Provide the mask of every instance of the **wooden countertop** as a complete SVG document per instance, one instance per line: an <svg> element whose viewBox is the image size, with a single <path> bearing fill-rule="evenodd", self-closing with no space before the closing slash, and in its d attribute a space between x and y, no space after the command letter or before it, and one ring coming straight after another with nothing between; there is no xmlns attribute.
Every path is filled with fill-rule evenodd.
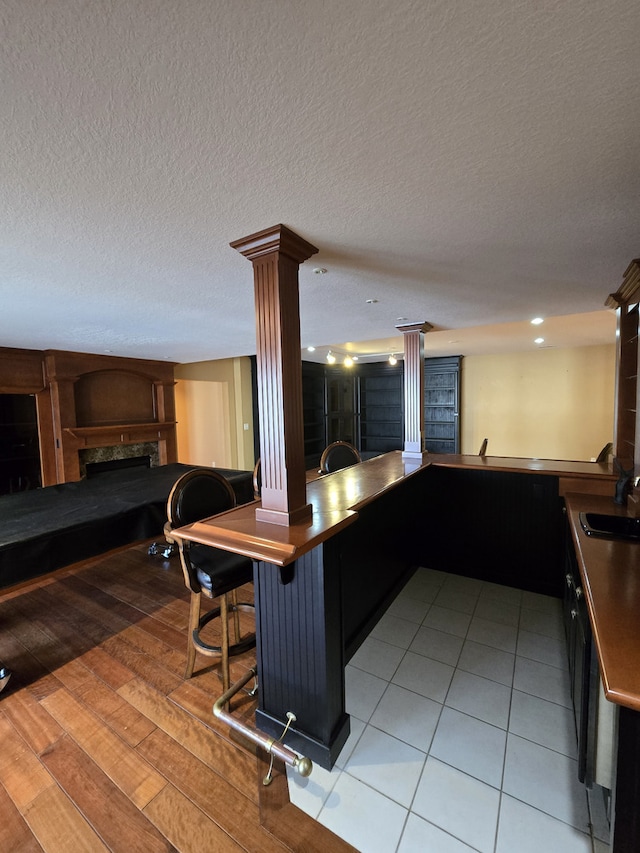
<svg viewBox="0 0 640 853"><path fill-rule="evenodd" d="M316 479L313 471L307 478L307 501L312 505L313 513L310 521L289 527L255 520L255 502L173 531L174 537L220 548L281 566L291 563L356 520L358 509L429 465L477 470L487 470L556 475L570 484L581 483L580 491L592 491L588 484L595 484L602 490L613 490L609 482L616 479L610 466L596 463L468 455L423 454L422 459L404 461L401 451L394 451Z"/></svg>
<svg viewBox="0 0 640 853"><path fill-rule="evenodd" d="M593 479L598 478L615 481L617 477L610 464L579 461L555 460L532 458L497 457L487 456L452 454L429 454L429 458L432 464L441 467L446 467L513 472L520 473L539 473L563 477Z"/></svg>
<svg viewBox="0 0 640 853"><path fill-rule="evenodd" d="M431 465L479 470L508 471L522 473L539 472L558 475L573 481L580 478L594 482L603 481L608 489L609 480L615 479L610 466L593 463L464 455L423 454L421 460L403 460L401 451L394 451L320 478L311 472L307 479L307 500L313 507L312 519L302 524L289 527L255 521L256 502L173 531L176 537L220 548L281 566L287 565L356 520L358 509L398 484L404 479Z"/></svg>
<svg viewBox="0 0 640 853"><path fill-rule="evenodd" d="M640 542L585 535L579 520L579 512L591 512L624 516L628 515L626 509L615 505L612 499L593 495L569 494L565 499L600 667L605 696L610 701L640 712Z"/></svg>
<svg viewBox="0 0 640 853"><path fill-rule="evenodd" d="M244 505L216 516L172 531L172 536L220 548L280 566L285 566L328 539L356 520L358 510L404 480L430 465L430 455L424 454L421 460L403 460L401 451L394 451L327 475L311 480L307 484L307 500L313 507L312 519L304 523L289 527L257 521L255 517L256 502Z"/></svg>

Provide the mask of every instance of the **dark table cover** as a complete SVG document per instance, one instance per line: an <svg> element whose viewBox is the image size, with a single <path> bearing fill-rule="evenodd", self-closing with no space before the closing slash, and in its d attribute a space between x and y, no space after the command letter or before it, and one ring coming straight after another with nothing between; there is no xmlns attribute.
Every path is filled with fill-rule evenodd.
<svg viewBox="0 0 640 853"><path fill-rule="evenodd" d="M127 544L161 535L166 518L166 503L171 488L181 474L198 466L175 464L149 468L133 468L108 472L77 482L61 484L0 497L0 589ZM217 468L233 485L239 505L253 499L252 472Z"/></svg>

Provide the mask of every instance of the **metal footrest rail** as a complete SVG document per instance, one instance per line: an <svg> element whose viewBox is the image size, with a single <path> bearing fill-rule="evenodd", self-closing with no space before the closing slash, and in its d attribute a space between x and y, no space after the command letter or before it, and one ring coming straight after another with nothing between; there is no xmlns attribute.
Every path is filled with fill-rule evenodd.
<svg viewBox="0 0 640 853"><path fill-rule="evenodd" d="M288 721L279 739L270 737L254 728L245 722L235 717L227 710L230 700L253 678L257 678L257 671L253 667L238 681L233 684L213 705L213 714L243 736L263 749L271 756L271 763L268 772L263 781L264 786L270 784L274 757L280 758L286 765L293 767L303 778L309 776L313 768L313 764L309 758L301 756L281 743L290 725L296 718L294 712L287 712Z"/></svg>

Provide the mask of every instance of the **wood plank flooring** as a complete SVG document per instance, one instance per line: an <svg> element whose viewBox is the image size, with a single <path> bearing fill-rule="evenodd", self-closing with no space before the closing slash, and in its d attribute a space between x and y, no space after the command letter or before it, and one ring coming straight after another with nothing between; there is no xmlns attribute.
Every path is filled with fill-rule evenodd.
<svg viewBox="0 0 640 853"><path fill-rule="evenodd" d="M198 657L195 677L184 681L188 597L177 560L149 556L146 542L78 565L17 588L0 591L0 659L14 674L0 698L0 851L10 851L153 853L157 851L279 853L346 853L355 850L289 803L283 766L277 765L271 786L262 785L269 759L213 717L212 706L222 691L216 662ZM253 722L256 701L243 694L232 701L233 712ZM232 681L241 677L255 662L255 651L232 659ZM252 589L240 591L250 601Z"/></svg>

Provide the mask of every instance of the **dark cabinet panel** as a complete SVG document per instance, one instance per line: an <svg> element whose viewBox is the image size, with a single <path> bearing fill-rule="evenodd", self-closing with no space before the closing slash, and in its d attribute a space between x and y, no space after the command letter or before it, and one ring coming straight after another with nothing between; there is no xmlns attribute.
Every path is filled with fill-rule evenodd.
<svg viewBox="0 0 640 853"><path fill-rule="evenodd" d="M362 454L371 455L402 449L404 428L403 401L403 365L390 366L387 362L362 364L350 369L332 367L310 362L302 362L305 451L307 468L313 468L318 462L323 449L333 441L346 441L355 445Z"/></svg>
<svg viewBox="0 0 640 853"><path fill-rule="evenodd" d="M569 663L571 694L574 712L578 752L578 778L590 787L593 781L595 768L597 697L597 688L599 677L596 657L594 653L591 629L585 599L571 535L567 526L566 532L565 561L564 621Z"/></svg>
<svg viewBox="0 0 640 853"><path fill-rule="evenodd" d="M307 469L317 467L322 453L327 444L325 409L325 372L324 365L308 362L302 362L304 441L305 465Z"/></svg>
<svg viewBox="0 0 640 853"><path fill-rule="evenodd" d="M354 375L351 371L347 372L343 369L326 369L326 406L327 428L327 444L337 441L345 441L356 445L356 380Z"/></svg>
<svg viewBox="0 0 640 853"><path fill-rule="evenodd" d="M327 395L325 365L313 362L301 361L304 452L306 469L310 470L318 467L321 455L328 442L327 433ZM251 356L253 412L254 428L254 453L256 461L260 455L260 416L258 404L258 382L256 356Z"/></svg>
<svg viewBox="0 0 640 853"><path fill-rule="evenodd" d="M529 590L561 598L564 559L563 550L563 516L557 476L497 471L483 471L481 475L475 470L430 466L424 480L426 487L422 499L423 522L416 545L419 565Z"/></svg>
<svg viewBox="0 0 640 853"><path fill-rule="evenodd" d="M324 448L332 442L340 440L352 443L365 456L404 449L404 363L393 365L383 362L357 364L354 368L332 367L317 363L302 361L302 374L305 463L308 470L315 467ZM435 452L459 452L459 369L461 356L425 359L425 427L426 449ZM259 454L259 415L257 409L257 380L254 363L254 422L258 427L255 434L256 459Z"/></svg>
<svg viewBox="0 0 640 853"><path fill-rule="evenodd" d="M403 370L401 365L392 366L386 363L362 364L358 369L359 450L364 453L381 453L402 449L404 424L403 405Z"/></svg>
<svg viewBox="0 0 640 853"><path fill-rule="evenodd" d="M347 372L344 368L326 369L327 443L338 440L347 441L354 444L362 454L374 454L403 449L403 365L392 366L384 362L378 363L360 364Z"/></svg>
<svg viewBox="0 0 640 853"><path fill-rule="evenodd" d="M459 415L460 393L460 371L461 355L452 357L430 358L425 359L425 447L427 451L438 453L460 453L460 419Z"/></svg>

